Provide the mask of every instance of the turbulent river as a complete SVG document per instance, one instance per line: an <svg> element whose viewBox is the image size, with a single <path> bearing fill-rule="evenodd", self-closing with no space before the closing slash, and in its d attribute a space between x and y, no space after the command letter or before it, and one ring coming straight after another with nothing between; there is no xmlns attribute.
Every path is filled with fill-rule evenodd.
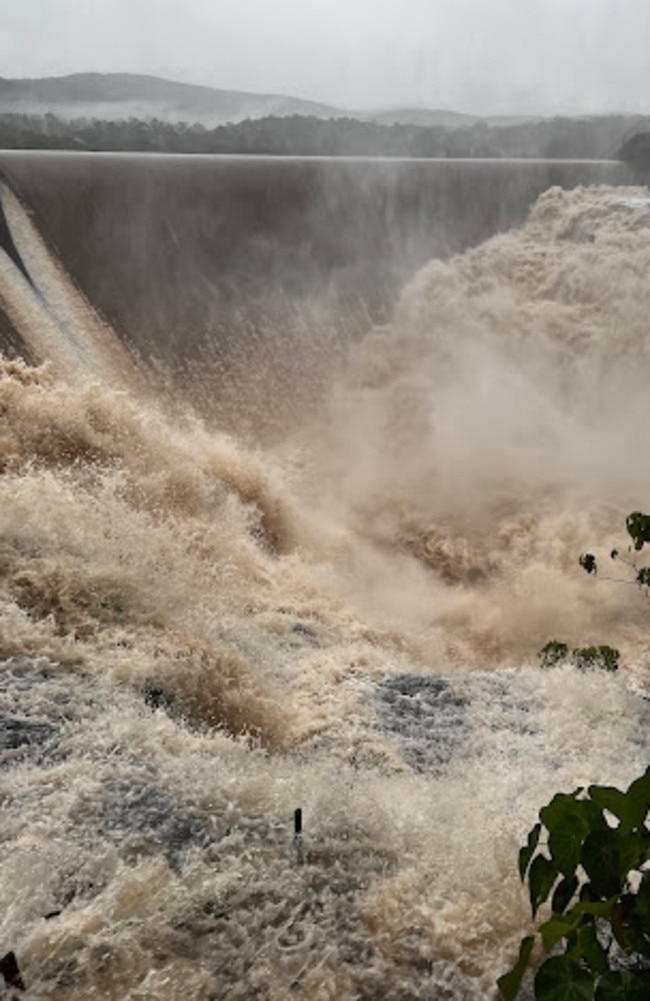
<svg viewBox="0 0 650 1001"><path fill-rule="evenodd" d="M517 872L517 849L550 795L592 782L627 783L649 763L650 669L647 658L648 603L633 587L584 575L577 556L624 546L624 515L650 506L646 419L650 355L650 195L614 164L423 164L0 154L0 839L0 955L15 951L29 999L177 1001L477 1001L495 996L494 980L512 963L531 916ZM622 654L619 674L540 667L536 652L549 640L617 645Z"/></svg>

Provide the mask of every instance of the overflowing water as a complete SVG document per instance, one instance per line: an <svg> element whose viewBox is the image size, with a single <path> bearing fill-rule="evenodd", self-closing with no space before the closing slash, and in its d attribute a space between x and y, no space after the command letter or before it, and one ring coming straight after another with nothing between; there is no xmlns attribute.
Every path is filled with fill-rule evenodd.
<svg viewBox="0 0 650 1001"><path fill-rule="evenodd" d="M650 191L623 187L552 188L538 199L524 225L425 266L404 289L391 320L345 348L302 417L255 438L260 400L243 436L188 405L121 340L76 287L20 199L5 185L0 193L8 235L0 255L0 307L12 330L0 376L0 804L0 954L15 950L30 998L205 999L356 1001L473 1001L494 996L494 980L512 961L530 919L516 864L517 847L550 794L592 782L627 783L648 764L647 600L631 586L585 577L576 560L587 549L603 559L621 542L627 511L648 508L650 477L644 416L650 364ZM624 663L618 675L540 668L535 654L549 640L616 645ZM303 810L303 832L294 835L294 810ZM31 364L11 355L18 342Z"/></svg>

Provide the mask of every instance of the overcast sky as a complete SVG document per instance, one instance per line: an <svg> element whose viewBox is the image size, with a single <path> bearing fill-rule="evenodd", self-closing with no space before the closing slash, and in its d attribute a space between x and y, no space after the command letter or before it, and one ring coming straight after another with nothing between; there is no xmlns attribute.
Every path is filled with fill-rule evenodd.
<svg viewBox="0 0 650 1001"><path fill-rule="evenodd" d="M86 70L143 72L225 88L290 94L348 107L428 106L480 113L650 112L650 0L0 0L0 76L11 77L58 75Z"/></svg>

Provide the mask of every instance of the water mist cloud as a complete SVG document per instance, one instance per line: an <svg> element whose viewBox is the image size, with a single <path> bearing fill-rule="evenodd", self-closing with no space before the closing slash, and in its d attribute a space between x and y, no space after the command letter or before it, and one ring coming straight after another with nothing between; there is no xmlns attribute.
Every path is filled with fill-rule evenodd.
<svg viewBox="0 0 650 1001"><path fill-rule="evenodd" d="M586 113L609 110L647 112L650 96L645 59L650 39L650 9L644 0L567 0L498 0L488 5L478 0L461 0L451 7L440 0L352 0L309 0L298 5L292 0L242 0L236 5L215 5L206 0L141 0L137 4L104 0L88 5L78 0L41 0L27 6L19 0L6 0L0 15L0 56L5 76L57 75L85 70L145 72L219 87L295 94L351 108L405 105L448 107L478 113Z"/></svg>

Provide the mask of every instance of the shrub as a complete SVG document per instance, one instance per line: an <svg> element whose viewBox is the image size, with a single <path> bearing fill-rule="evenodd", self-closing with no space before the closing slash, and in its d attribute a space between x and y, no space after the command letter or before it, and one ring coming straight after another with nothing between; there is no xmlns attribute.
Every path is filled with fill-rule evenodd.
<svg viewBox="0 0 650 1001"><path fill-rule="evenodd" d="M527 880L533 917L550 897L552 914L537 930L546 953L555 953L541 963L533 981L536 1001L647 1001L650 996L650 872L644 867L650 858L650 831L647 824L650 809L650 767L623 792L613 787L594 785L569 794L559 793L539 812L539 817L518 857L521 880ZM526 936L521 943L519 958L511 971L499 979L498 986L504 1001L515 1001L533 949L535 936Z"/></svg>
<svg viewBox="0 0 650 1001"><path fill-rule="evenodd" d="M533 919L542 905L550 901L550 914L533 935L522 938L517 963L497 982L503 1001L515 1001L539 935L545 956L534 977L535 1001L648 1001L650 997L650 809L650 767L625 790L595 784L569 794L559 793L539 811L539 817L518 857L521 881L527 881ZM599 667L609 671L618 670L619 651L606 645L569 649L567 644L553 640L540 651L542 666L551 667L568 659L581 669ZM626 518L626 529L633 542L627 551L639 552L650 539L650 516L635 511ZM634 582L647 592L650 587L650 567L638 567L632 558L626 561L634 573ZM587 552L578 561L588 574L598 574L597 559ZM614 561L622 558L616 548L609 554Z"/></svg>
<svg viewBox="0 0 650 1001"><path fill-rule="evenodd" d="M620 654L618 650L607 645L603 645L574 648L571 652L565 643L553 640L546 644L539 652L542 667L546 668L553 667L562 662L570 661L579 669L584 670L592 668L597 668L612 672L618 670Z"/></svg>

